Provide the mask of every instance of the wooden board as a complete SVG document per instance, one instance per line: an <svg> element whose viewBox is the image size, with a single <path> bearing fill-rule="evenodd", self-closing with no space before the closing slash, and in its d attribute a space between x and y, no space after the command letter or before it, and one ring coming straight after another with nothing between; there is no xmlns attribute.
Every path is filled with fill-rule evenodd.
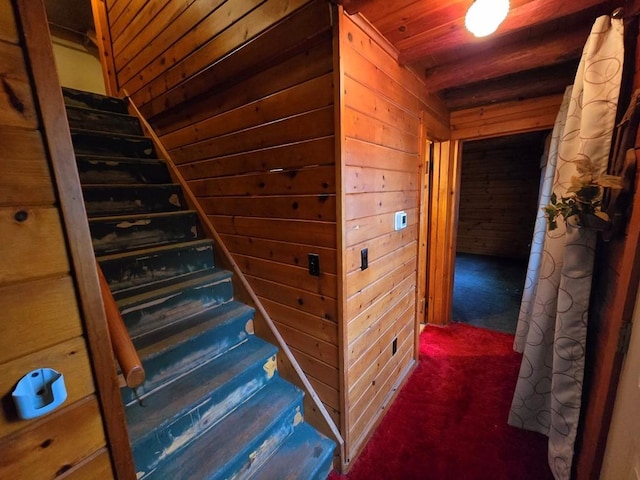
<svg viewBox="0 0 640 480"><path fill-rule="evenodd" d="M68 275L8 285L0 287L0 304L3 314L0 324L0 364L46 348L82 334L82 325L76 302L75 292L72 279ZM34 332L46 332L46 334L34 334Z"/></svg>
<svg viewBox="0 0 640 480"><path fill-rule="evenodd" d="M235 132L292 116L301 111L310 111L329 106L333 104L332 86L332 74L326 74L295 85L265 97L230 110L220 115L208 118L163 136L162 141L166 148L171 152L175 149L211 138Z"/></svg>
<svg viewBox="0 0 640 480"><path fill-rule="evenodd" d="M286 170L296 169L311 165L322 166L334 164L334 136L328 136L319 138L285 144L233 155L223 156L215 158L181 165L180 170L185 179L190 180L247 174L281 169Z"/></svg>
<svg viewBox="0 0 640 480"><path fill-rule="evenodd" d="M562 99L563 95L554 95L545 97L505 103L456 111L451 113L451 138L456 139L471 139L505 135L549 129L553 127Z"/></svg>
<svg viewBox="0 0 640 480"><path fill-rule="evenodd" d="M0 478L23 478L25 472L29 472L28 476L32 478L53 478L72 468L86 458L105 446L105 438L97 399L92 395L74 403L69 402L67 406L20 431L15 436L2 439L0 451Z"/></svg>
<svg viewBox="0 0 640 480"><path fill-rule="evenodd" d="M26 130L18 128L0 126L0 142L3 148L0 154L0 205L4 206L26 204L54 204L55 198L46 156L39 132L35 130Z"/></svg>
<svg viewBox="0 0 640 480"><path fill-rule="evenodd" d="M225 244L232 253L260 258L292 266L296 266L303 267L307 266L309 253L316 253L322 258L322 271L328 273L336 274L336 249L314 246L311 248L307 245L298 244L290 242L276 241L244 236L226 235L222 235Z"/></svg>
<svg viewBox="0 0 640 480"><path fill-rule="evenodd" d="M37 128L37 120L31 88L21 47L0 41L0 109L3 113L0 117L0 125L7 125L28 128Z"/></svg>
<svg viewBox="0 0 640 480"><path fill-rule="evenodd" d="M269 313L273 320L314 336L315 337L335 345L338 345L337 327L336 323L311 314L301 312L296 309L265 298L260 298L263 304Z"/></svg>
<svg viewBox="0 0 640 480"><path fill-rule="evenodd" d="M64 480L85 480L89 478L98 479L105 479L114 478L112 467L108 450L106 448L102 448L94 453L94 454L67 471Z"/></svg>
<svg viewBox="0 0 640 480"><path fill-rule="evenodd" d="M141 110L145 115L152 118L154 126L162 135L204 119L221 113L272 94L278 91L331 72L332 68L332 48L330 35L326 35L322 40L310 46L303 52L287 58L272 66L267 67L258 74L251 75L237 80L219 89L211 91L196 101L187 101L181 109L156 108L151 104ZM137 104L140 100L134 95L134 100ZM188 115L184 114L184 109L188 110Z"/></svg>
<svg viewBox="0 0 640 480"><path fill-rule="evenodd" d="M335 193L335 185L334 170L333 166L311 167L295 170L268 172L232 177L210 178L199 180L193 180L188 183L194 194L200 197L223 196L256 195L264 196L318 194L329 195Z"/></svg>
<svg viewBox="0 0 640 480"><path fill-rule="evenodd" d="M299 311L313 314L330 321L337 322L337 308L335 298L316 294L293 287L284 286L284 285L257 277L247 275L247 279L258 296L264 298L276 301L284 305L298 309Z"/></svg>
<svg viewBox="0 0 640 480"><path fill-rule="evenodd" d="M180 148L172 152L172 157L177 164L181 164L194 161L266 148L293 142L298 142L316 138L329 136L333 134L333 105L319 109L296 114L286 118L254 127L250 129L228 134Z"/></svg>
<svg viewBox="0 0 640 480"><path fill-rule="evenodd" d="M0 40L6 41L10 43L17 44L19 40L17 28L12 4L10 0L0 0Z"/></svg>
<svg viewBox="0 0 640 480"><path fill-rule="evenodd" d="M4 260L4 267L0 273L0 284L64 273L69 270L64 239L58 211L54 208L2 207L0 211L0 228L6 235L6 240L0 245L0 255ZM48 248L41 248L44 244Z"/></svg>
<svg viewBox="0 0 640 480"><path fill-rule="evenodd" d="M335 247L335 224L328 222L317 222L294 220L252 218L244 217L209 216L210 219L220 233L260 238L329 248Z"/></svg>

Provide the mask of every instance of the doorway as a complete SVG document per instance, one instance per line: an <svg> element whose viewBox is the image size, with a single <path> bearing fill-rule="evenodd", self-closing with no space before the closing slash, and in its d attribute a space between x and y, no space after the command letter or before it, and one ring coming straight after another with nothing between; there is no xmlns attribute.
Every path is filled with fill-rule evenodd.
<svg viewBox="0 0 640 480"><path fill-rule="evenodd" d="M537 214L541 161L548 130L463 142L460 166L460 180L452 312L452 321L465 323L506 333L515 334L535 219Z"/></svg>

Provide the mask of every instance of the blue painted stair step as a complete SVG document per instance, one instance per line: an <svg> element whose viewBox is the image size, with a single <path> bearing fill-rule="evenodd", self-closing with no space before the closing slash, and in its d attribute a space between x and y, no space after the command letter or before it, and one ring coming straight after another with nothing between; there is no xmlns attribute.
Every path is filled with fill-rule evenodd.
<svg viewBox="0 0 640 480"><path fill-rule="evenodd" d="M325 480L332 469L334 442L325 437L321 436L307 423L298 424L289 438L280 446L260 469L254 474L254 478L262 480Z"/></svg>
<svg viewBox="0 0 640 480"><path fill-rule="evenodd" d="M71 136L75 153L82 155L96 155L135 158L156 158L156 153L152 140L144 136L128 135L116 133L71 129Z"/></svg>
<svg viewBox="0 0 640 480"><path fill-rule="evenodd" d="M64 87L63 92L64 101L66 106L73 106L99 110L122 114L128 114L128 103L126 100L112 97L105 96L89 92L82 91L75 89Z"/></svg>
<svg viewBox="0 0 640 480"><path fill-rule="evenodd" d="M90 217L129 214L136 214L166 212L182 210L184 203L180 186L175 184L155 184L133 185L124 184L106 185L83 185L82 189L87 213Z"/></svg>
<svg viewBox="0 0 640 480"><path fill-rule="evenodd" d="M163 286L165 282L192 273L214 268L213 245L210 239L201 239L192 241L117 253L98 257L98 261L111 290L115 294L122 292L132 292L143 287L151 285L155 287Z"/></svg>
<svg viewBox="0 0 640 480"><path fill-rule="evenodd" d="M94 251L98 255L131 250L194 240L198 238L197 217L196 212L183 210L174 212L138 215L122 215L118 216L90 218L89 223Z"/></svg>
<svg viewBox="0 0 640 480"><path fill-rule="evenodd" d="M73 129L78 129L98 131L104 131L114 133L119 133L139 136L143 134L142 128L138 119L129 115L112 112L105 112L84 107L71 106L67 106L66 112L70 127Z"/></svg>
<svg viewBox="0 0 640 480"><path fill-rule="evenodd" d="M135 343L146 374L145 382L136 391L138 396L143 396L165 384L167 384L193 370L194 366L200 365L222 355L248 339L253 331L253 309L241 303L231 302L217 308L205 311L186 322L172 332L165 331L163 336L145 345L140 342ZM132 389L122 389L122 396L125 404L135 403L137 399Z"/></svg>
<svg viewBox="0 0 640 480"><path fill-rule="evenodd" d="M179 282L133 296L122 298L115 298L131 337L135 340L156 331L197 314L204 310L230 302L233 298L233 289L230 271L214 269L194 274L181 278Z"/></svg>
<svg viewBox="0 0 640 480"><path fill-rule="evenodd" d="M137 403L130 404L125 408L136 466L144 466L146 471L152 470L171 454L187 446L205 433L266 385L270 385L275 373L275 358L277 348L253 336L235 348L216 358L193 369L190 375L186 375L142 398L142 407Z"/></svg>
<svg viewBox="0 0 640 480"><path fill-rule="evenodd" d="M81 184L163 184L172 183L168 169L164 161L157 159L144 159L120 157L112 157L85 155L76 155L76 160Z"/></svg>
<svg viewBox="0 0 640 480"><path fill-rule="evenodd" d="M215 480L229 478L236 472L240 472L239 478L247 478L262 465L271 454L274 448L281 444L293 431L295 426L302 421L302 392L294 386L276 376L254 395L249 398L234 411L233 415L229 415L193 442L188 449L184 449L168 462L159 464L157 468L141 479L189 479L193 478Z"/></svg>

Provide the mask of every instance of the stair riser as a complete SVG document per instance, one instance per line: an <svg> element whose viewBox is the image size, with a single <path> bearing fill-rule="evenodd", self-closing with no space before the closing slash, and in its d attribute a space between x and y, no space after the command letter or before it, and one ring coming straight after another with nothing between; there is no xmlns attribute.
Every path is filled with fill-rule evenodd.
<svg viewBox="0 0 640 480"><path fill-rule="evenodd" d="M128 104L125 100L97 95L87 92L79 91L67 88L63 88L63 93L65 105L107 111L116 113L127 114L128 112Z"/></svg>
<svg viewBox="0 0 640 480"><path fill-rule="evenodd" d="M109 158L105 159L97 157L87 157L83 158L77 158L77 162L81 184L154 184L171 183L170 175L165 164L160 162L151 163L147 163L143 161L113 159Z"/></svg>
<svg viewBox="0 0 640 480"><path fill-rule="evenodd" d="M245 341L250 334L246 329L247 325L251 320L251 313L236 318L231 322L221 325L217 328L203 332L203 334L173 348L154 357L142 359L146 375L146 379L143 385L138 388L139 395L143 395L180 376L191 370L194 365L200 365L219 356L229 349L234 347ZM131 389L122 389L123 403L128 404L136 400Z"/></svg>
<svg viewBox="0 0 640 480"><path fill-rule="evenodd" d="M149 138L141 137L128 137L115 134L86 132L71 132L74 149L76 155L93 155L136 158L156 158L155 150L152 142Z"/></svg>
<svg viewBox="0 0 640 480"><path fill-rule="evenodd" d="M130 135L142 135L143 133L139 120L132 116L110 113L101 111L77 108L68 106L66 110L70 128L98 131L104 131L114 133L120 133Z"/></svg>
<svg viewBox="0 0 640 480"><path fill-rule="evenodd" d="M174 293L165 297L148 300L144 304L120 306L122 315L132 338L136 340L154 331L168 326L183 319L199 313L206 309L227 303L233 299L233 287L230 277L215 283L208 284Z"/></svg>
<svg viewBox="0 0 640 480"><path fill-rule="evenodd" d="M174 185L158 185L145 187L114 187L104 186L83 188L83 195L88 216L92 217L112 215L123 215L167 212L181 210L183 203L180 186Z"/></svg>
<svg viewBox="0 0 640 480"><path fill-rule="evenodd" d="M211 244L201 246L170 250L160 252L129 256L112 260L100 260L100 265L111 290L114 295L124 291L138 291L149 285L157 285L161 282L187 274L213 268L214 266L213 249Z"/></svg>
<svg viewBox="0 0 640 480"><path fill-rule="evenodd" d="M186 410L169 424L147 436L140 439L133 444L133 454L137 470L152 471L172 454L176 453L186 447L215 425L244 401L263 387L270 379L269 369L264 367L266 362L275 363L275 356L263 362L257 363L230 382L225 382L194 408Z"/></svg>
<svg viewBox="0 0 640 480"><path fill-rule="evenodd" d="M153 246L195 240L197 237L196 214L186 214L184 215L151 217L128 220L112 219L98 220L89 222L94 250L98 256L112 252L124 251Z"/></svg>

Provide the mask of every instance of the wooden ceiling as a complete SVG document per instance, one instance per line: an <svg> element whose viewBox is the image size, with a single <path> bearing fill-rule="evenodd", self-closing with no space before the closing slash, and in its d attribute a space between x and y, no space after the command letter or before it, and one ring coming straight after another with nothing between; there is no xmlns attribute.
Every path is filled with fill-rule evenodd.
<svg viewBox="0 0 640 480"><path fill-rule="evenodd" d="M341 0L345 10L351 14L360 13L385 37L398 49L400 63L411 67L425 76L428 91L441 97L451 111L490 103L530 98L563 92L565 87L572 83L582 50L592 25L598 16L612 13L617 7L626 7L626 15L637 1L627 0L510 0L511 8L506 19L494 34L482 39L476 38L464 28L464 15L474 0Z"/></svg>

